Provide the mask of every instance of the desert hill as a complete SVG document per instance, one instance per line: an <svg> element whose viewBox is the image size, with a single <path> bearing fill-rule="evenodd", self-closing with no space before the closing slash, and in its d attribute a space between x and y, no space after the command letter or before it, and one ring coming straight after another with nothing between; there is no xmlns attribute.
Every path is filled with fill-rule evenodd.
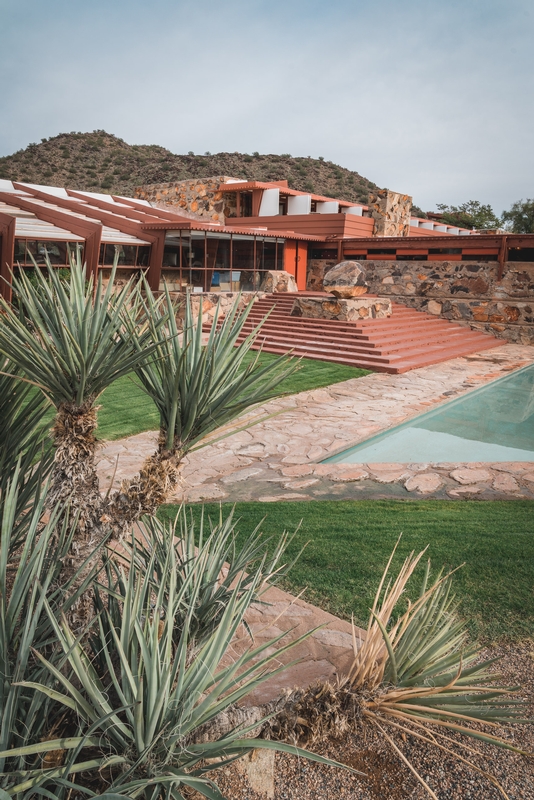
<svg viewBox="0 0 534 800"><path fill-rule="evenodd" d="M114 194L132 195L138 185L222 175L245 179L270 181L287 179L291 188L346 200L367 203L369 191L377 188L375 184L357 173L320 158L294 157L289 155L225 153L198 155L194 154L178 155L158 145L132 145L104 131L95 131L91 133L63 133L37 144L33 143L12 155L0 158L0 178L47 185L64 186L73 189Z"/></svg>

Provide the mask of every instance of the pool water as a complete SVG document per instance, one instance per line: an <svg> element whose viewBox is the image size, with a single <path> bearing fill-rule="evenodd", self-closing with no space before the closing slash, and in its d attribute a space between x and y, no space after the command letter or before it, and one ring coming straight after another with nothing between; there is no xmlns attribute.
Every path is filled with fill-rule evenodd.
<svg viewBox="0 0 534 800"><path fill-rule="evenodd" d="M378 463L471 462L534 461L534 365L531 365L445 404L410 421L375 436L326 460L326 463Z"/></svg>

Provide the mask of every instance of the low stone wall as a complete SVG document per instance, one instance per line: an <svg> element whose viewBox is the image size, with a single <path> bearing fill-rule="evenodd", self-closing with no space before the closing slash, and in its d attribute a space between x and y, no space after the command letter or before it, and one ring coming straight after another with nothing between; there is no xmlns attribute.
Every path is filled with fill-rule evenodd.
<svg viewBox="0 0 534 800"><path fill-rule="evenodd" d="M202 323L210 323L215 315L218 303L220 303L220 313L225 314L232 306L238 296L240 297L239 308L244 308L251 300L255 302L265 296L265 292L244 292L240 293L228 292L221 293L212 292L190 293L194 317L198 317L201 298L202 300ZM166 277L171 299L175 302L177 309L177 323L181 323L185 316L185 302L186 296L183 292L177 291L179 284L172 281L172 274L165 276L163 272L161 277ZM115 291L119 292L132 276L138 279L140 272L136 269L119 269L116 273L114 284ZM102 269L104 290L109 282L111 270ZM163 291L163 280L160 286L160 291Z"/></svg>
<svg viewBox="0 0 534 800"><path fill-rule="evenodd" d="M455 261L417 262L365 261L364 265L370 293L388 296L395 301L494 335L507 341L524 344L534 343L534 262L507 262L504 266L502 280L497 280L499 266L497 262L459 262Z"/></svg>
<svg viewBox="0 0 534 800"><path fill-rule="evenodd" d="M118 268L115 273L114 286L114 291L119 292L132 277L138 279L141 274L140 270L136 268ZM112 270L109 268L104 267L99 270L99 273L102 277L102 284L104 289L106 288L109 282Z"/></svg>
<svg viewBox="0 0 534 800"><path fill-rule="evenodd" d="M317 297L296 297L291 312L291 316L308 318L347 321L354 321L373 318L386 318L391 316L391 301L387 298L380 298L363 296L355 298L340 298L332 297L328 299Z"/></svg>
<svg viewBox="0 0 534 800"><path fill-rule="evenodd" d="M339 263L337 259L309 259L307 266L307 278L306 291L324 291L323 280L324 275L338 263ZM362 262L363 266L365 266L367 262Z"/></svg>
<svg viewBox="0 0 534 800"><path fill-rule="evenodd" d="M369 293L388 297L392 300L494 335L511 342L523 344L534 344L534 262L505 262L501 281L497 280L499 266L497 262L469 261L464 262L452 261L386 261L375 260L361 262L365 269ZM322 277L336 262L318 259L310 261L308 269L308 290L323 291Z"/></svg>
<svg viewBox="0 0 534 800"><path fill-rule="evenodd" d="M298 292L298 289L295 277L285 270L269 270L265 272L260 288L260 291L267 293L293 293Z"/></svg>
<svg viewBox="0 0 534 800"><path fill-rule="evenodd" d="M239 309L245 308L251 300L256 303L264 294L260 292L244 292L239 294L229 292L221 293L208 292L204 293L194 293L190 294L193 313L196 319L199 313L201 299L202 301L202 323L210 323L214 319L217 309L219 303L220 314L224 315L234 304L238 295L240 298L239 305ZM171 298L176 302L177 308L177 313L176 317L179 324L182 322L185 316L185 303L186 295L183 293L171 292Z"/></svg>

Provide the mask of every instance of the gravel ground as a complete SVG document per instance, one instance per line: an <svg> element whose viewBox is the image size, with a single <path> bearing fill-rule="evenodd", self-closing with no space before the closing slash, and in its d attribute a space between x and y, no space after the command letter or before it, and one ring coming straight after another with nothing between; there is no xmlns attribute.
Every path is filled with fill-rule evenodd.
<svg viewBox="0 0 534 800"><path fill-rule="evenodd" d="M397 800L403 798L421 800L429 796L397 755L374 734L369 732L365 741L347 739L333 743L320 752L366 773L366 777L355 776L343 770L320 766L304 760L284 755L276 755L274 794L259 794L245 787L243 780L232 767L212 775L228 800L300 800ZM410 736L403 738L396 734L395 742L441 800L497 800L503 796L488 779L444 753ZM451 734L456 741L465 741L481 754L471 758L480 768L493 774L503 787L509 800L534 800L534 757L528 757ZM484 657L503 657L498 666L504 685L521 685L521 696L531 704L527 717L534 716L534 640L521 643L490 648L484 652ZM499 731L492 730L515 745L534 754L534 725L519 725Z"/></svg>

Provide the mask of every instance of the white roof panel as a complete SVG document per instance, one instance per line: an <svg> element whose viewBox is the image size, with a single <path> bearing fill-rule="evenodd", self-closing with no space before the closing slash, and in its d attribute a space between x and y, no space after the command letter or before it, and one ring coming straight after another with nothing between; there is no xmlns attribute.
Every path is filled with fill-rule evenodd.
<svg viewBox="0 0 534 800"><path fill-rule="evenodd" d="M83 237L78 236L69 231L63 229L52 224L38 219L34 217L17 217L16 221L15 234L16 238L24 238L32 240L40 240L45 239L50 240L84 242Z"/></svg>

